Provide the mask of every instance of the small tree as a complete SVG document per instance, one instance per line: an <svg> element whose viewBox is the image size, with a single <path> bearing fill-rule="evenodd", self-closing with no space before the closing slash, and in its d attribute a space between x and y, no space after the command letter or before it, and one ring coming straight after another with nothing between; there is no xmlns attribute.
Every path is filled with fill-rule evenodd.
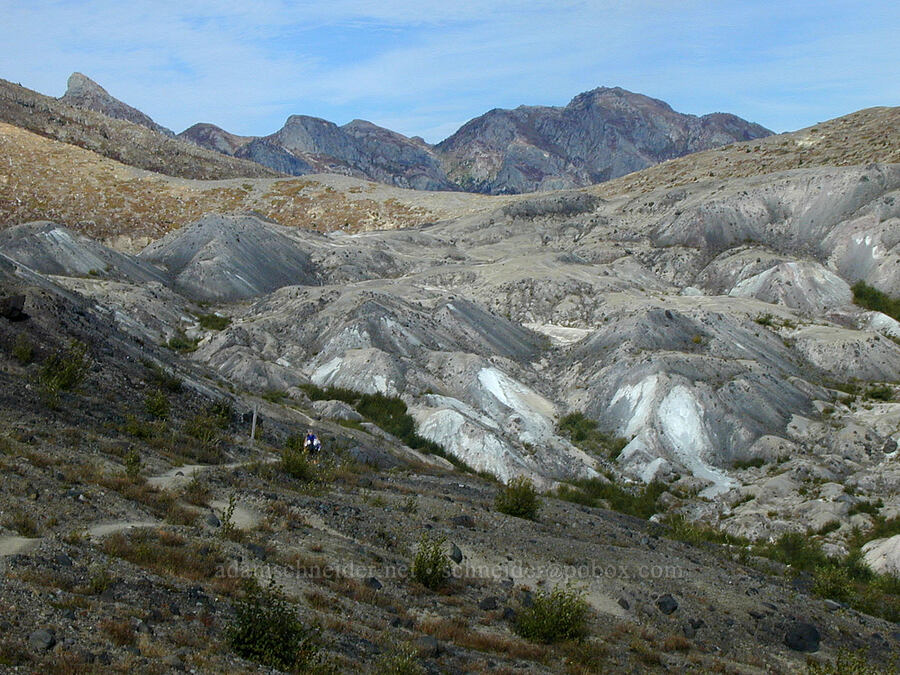
<svg viewBox="0 0 900 675"><path fill-rule="evenodd" d="M451 562L444 549L446 539L442 537L432 540L427 533L423 533L421 537L414 557L411 571L414 579L428 588L433 590L438 588L446 582L450 576L451 570Z"/></svg>
<svg viewBox="0 0 900 675"><path fill-rule="evenodd" d="M525 476L520 476L510 480L508 484L499 491L495 500L495 506L498 511L505 514L525 519L536 520L540 506L540 498L531 479Z"/></svg>
<svg viewBox="0 0 900 675"><path fill-rule="evenodd" d="M272 577L267 588L260 588L253 578L245 582L246 597L235 606L236 614L226 633L228 642L236 653L243 657L273 668L286 671L301 671L312 662L319 649L316 629L303 625L292 607L282 595Z"/></svg>

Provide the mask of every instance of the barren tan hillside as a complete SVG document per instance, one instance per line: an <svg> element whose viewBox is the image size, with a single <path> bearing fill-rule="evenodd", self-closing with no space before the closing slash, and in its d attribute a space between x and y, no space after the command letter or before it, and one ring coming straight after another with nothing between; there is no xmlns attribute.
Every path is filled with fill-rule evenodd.
<svg viewBox="0 0 900 675"><path fill-rule="evenodd" d="M81 232L129 250L210 212L256 211L283 224L326 231L344 229L355 231L405 227L490 208L502 202L496 198L462 193L424 193L396 188L342 176L320 176L289 179L237 179L218 181L201 181L173 178L131 167L75 146L55 141L11 125L0 123L0 222L6 226L33 220L55 220Z"/></svg>
<svg viewBox="0 0 900 675"><path fill-rule="evenodd" d="M605 197L637 192L641 193L664 187L673 187L712 178L718 179L746 177L793 169L820 166L843 166L864 165L872 162L900 163L900 107L876 107L863 110L797 131L730 145L684 156L587 189Z"/></svg>

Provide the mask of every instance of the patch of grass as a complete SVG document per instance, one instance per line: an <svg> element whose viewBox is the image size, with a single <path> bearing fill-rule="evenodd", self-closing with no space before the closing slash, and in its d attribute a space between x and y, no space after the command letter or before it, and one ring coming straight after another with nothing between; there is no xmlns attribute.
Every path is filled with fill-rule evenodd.
<svg viewBox="0 0 900 675"><path fill-rule="evenodd" d="M450 577L451 569L451 561L445 551L445 544L446 540L443 536L432 540L427 533L422 533L412 563L410 571L413 578L427 588L434 590L444 585Z"/></svg>
<svg viewBox="0 0 900 675"><path fill-rule="evenodd" d="M571 485L561 485L555 494L561 499L593 507L603 507L640 518L647 519L657 512L659 496L666 491L665 485L656 481L641 487L627 488L611 482L604 482L598 478L576 480Z"/></svg>
<svg viewBox="0 0 900 675"><path fill-rule="evenodd" d="M536 642L551 643L568 640L582 640L587 635L588 629L589 606L582 593L569 586L557 586L550 592L538 591L534 594L532 606L521 609L515 623L515 631L523 637Z"/></svg>
<svg viewBox="0 0 900 675"><path fill-rule="evenodd" d="M880 509L884 507L884 503L880 498L874 502L870 501L861 501L851 506L848 512L850 516L862 513L868 514L873 516L877 516Z"/></svg>
<svg viewBox="0 0 900 675"><path fill-rule="evenodd" d="M839 529L841 524L836 520L832 520L827 522L823 525L817 530L815 532L816 535L823 536Z"/></svg>
<svg viewBox="0 0 900 675"><path fill-rule="evenodd" d="M317 629L303 624L297 616L295 608L282 596L273 579L267 588L260 588L253 578L244 584L245 597L235 605L235 617L226 630L226 638L233 651L244 658L277 669L290 672L307 672L307 667L314 662L320 649Z"/></svg>
<svg viewBox="0 0 900 675"><path fill-rule="evenodd" d="M20 333L17 337L13 345L12 352L13 357L22 365L28 365L34 360L34 348L32 344L24 334Z"/></svg>
<svg viewBox="0 0 900 675"><path fill-rule="evenodd" d="M598 455L608 456L612 461L617 458L628 442L625 438L617 437L604 433L598 429L598 423L579 412L573 412L561 418L558 424L558 432L584 451Z"/></svg>
<svg viewBox="0 0 900 675"><path fill-rule="evenodd" d="M894 392L893 388L887 385L873 385L866 390L865 394L866 398L889 402L894 400Z"/></svg>
<svg viewBox="0 0 900 675"><path fill-rule="evenodd" d="M294 478L303 482L309 482L317 479L317 471L316 466L302 450L287 449L282 452L280 466L280 470Z"/></svg>
<svg viewBox="0 0 900 675"><path fill-rule="evenodd" d="M750 468L760 468L766 464L765 460L761 457L755 457L745 460L739 460L734 462L732 466L736 470L742 470Z"/></svg>
<svg viewBox="0 0 900 675"><path fill-rule="evenodd" d="M147 370L148 380L160 388L175 394L180 391L182 387L181 379L176 376L171 374L155 363L145 359L142 363Z"/></svg>
<svg viewBox="0 0 900 675"><path fill-rule="evenodd" d="M214 330L219 331L224 329L231 324L231 317L214 314L198 314L197 319L201 327L208 330Z"/></svg>
<svg viewBox="0 0 900 675"><path fill-rule="evenodd" d="M767 314L760 315L756 317L755 322L760 325L764 326L769 327L773 326L773 320L774 318L772 314L766 313Z"/></svg>
<svg viewBox="0 0 900 675"><path fill-rule="evenodd" d="M426 671L420 662L417 648L408 642L395 642L389 644L388 648L376 662L374 668L375 675L423 675Z"/></svg>
<svg viewBox="0 0 900 675"><path fill-rule="evenodd" d="M165 530L140 529L130 533L120 533L110 536L103 542L102 551L108 555L124 559L139 566L147 568L157 573L193 580L212 579L225 559L217 547L208 543L190 542L179 535Z"/></svg>
<svg viewBox="0 0 900 675"><path fill-rule="evenodd" d="M188 338L186 334L179 329L164 345L171 350L182 353L187 353L194 352L198 348L199 340Z"/></svg>
<svg viewBox="0 0 900 675"><path fill-rule="evenodd" d="M867 309L881 312L897 320L900 320L900 298L893 298L880 290L861 281L859 281L851 287L853 294L853 302L858 305Z"/></svg>
<svg viewBox="0 0 900 675"><path fill-rule="evenodd" d="M729 534L711 527L689 521L681 514L671 514L663 520L668 529L667 537L695 545L703 543L714 543L735 546L745 546L751 543L747 539Z"/></svg>
<svg viewBox="0 0 900 675"><path fill-rule="evenodd" d="M287 392L283 390L274 389L270 389L262 394L262 398L272 403L278 404L282 402L287 396Z"/></svg>
<svg viewBox="0 0 900 675"><path fill-rule="evenodd" d="M853 652L846 650L839 650L835 659L824 663L817 663L811 662L807 664L806 675L884 675L896 671L894 667L887 671L872 662L863 650Z"/></svg>
<svg viewBox="0 0 900 675"><path fill-rule="evenodd" d="M525 519L536 520L541 503L540 498L531 479L525 476L519 476L510 480L508 484L500 489L495 498L495 508L501 513Z"/></svg>
<svg viewBox="0 0 900 675"><path fill-rule="evenodd" d="M33 518L21 511L14 511L11 515L4 519L4 526L8 528L17 531L22 537L37 537L39 530L38 525Z"/></svg>

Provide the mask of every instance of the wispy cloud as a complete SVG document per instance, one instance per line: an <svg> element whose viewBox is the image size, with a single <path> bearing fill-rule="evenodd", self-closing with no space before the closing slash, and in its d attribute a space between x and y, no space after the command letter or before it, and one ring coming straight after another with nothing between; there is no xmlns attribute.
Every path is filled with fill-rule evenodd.
<svg viewBox="0 0 900 675"><path fill-rule="evenodd" d="M896 51L900 12L895 4L876 0L863 4L844 1L756 3L697 0L676 3L646 0L632 2L547 0L434 2L426 0L335 0L329 3L281 0L204 1L38 0L23 2L0 0L0 75L50 94L61 94L67 74L77 69L100 81L110 92L178 131L197 121L211 121L237 133L265 134L275 130L291 112L317 115L342 123L358 116L431 141L440 140L464 121L489 109L524 104L563 104L578 92L601 85L618 85L666 100L681 111L698 113L724 109L778 130L795 128L870 105L900 104L900 63Z"/></svg>

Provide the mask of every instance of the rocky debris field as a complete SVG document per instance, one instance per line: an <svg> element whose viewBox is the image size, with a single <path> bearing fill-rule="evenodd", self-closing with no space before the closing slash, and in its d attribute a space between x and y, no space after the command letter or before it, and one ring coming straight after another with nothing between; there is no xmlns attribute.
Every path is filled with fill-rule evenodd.
<svg viewBox="0 0 900 675"><path fill-rule="evenodd" d="M455 471L439 457L419 454L370 424L321 420L315 410L339 411L339 404L306 406L229 387L206 369L119 330L101 306L0 259L3 296L24 295L24 313L0 319L0 465L4 484L0 496L0 617L0 663L11 672L156 672L267 671L241 655L231 634L254 592L315 631L305 638L304 669L325 672L358 671L361 664L375 672L552 672L647 671L796 672L808 658L824 662L847 650L864 652L872 664L886 663L900 645L896 625L810 594L808 577L785 575L777 563L738 558L738 549L676 541L668 528L611 511L545 497L534 522L496 511L497 482ZM549 644L521 637L520 619L552 589L568 581L587 605L585 638ZM424 537L436 542L451 566L451 576L433 590L414 580L409 570ZM289 448L310 424L323 436L325 450L314 465ZM261 436L249 443L249 409L258 408ZM278 590L253 591L245 580L256 577L264 590L271 576Z"/></svg>

